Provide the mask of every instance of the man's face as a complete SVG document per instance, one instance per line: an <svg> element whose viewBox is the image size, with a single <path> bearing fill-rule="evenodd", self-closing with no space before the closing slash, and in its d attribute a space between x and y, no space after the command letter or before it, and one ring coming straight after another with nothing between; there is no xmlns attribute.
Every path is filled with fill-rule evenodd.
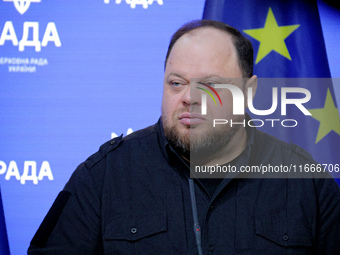
<svg viewBox="0 0 340 255"><path fill-rule="evenodd" d="M201 113L201 96L204 92L196 88L199 82L214 84L225 84L229 78L241 80L242 73L239 67L236 51L230 35L222 31L212 28L199 28L184 35L175 43L169 56L166 66L164 77L164 83L162 105L162 118L165 134L168 139L177 146L182 148L185 152L189 152L204 150L215 150L229 142L240 126L231 129L229 125L221 125L213 127L213 119L220 118L237 121L244 118L244 116L233 116L232 111L232 95L228 89L216 89L221 98L223 105L215 105L212 99L208 95L207 104L207 114L202 116ZM244 84L232 82L243 90Z"/></svg>

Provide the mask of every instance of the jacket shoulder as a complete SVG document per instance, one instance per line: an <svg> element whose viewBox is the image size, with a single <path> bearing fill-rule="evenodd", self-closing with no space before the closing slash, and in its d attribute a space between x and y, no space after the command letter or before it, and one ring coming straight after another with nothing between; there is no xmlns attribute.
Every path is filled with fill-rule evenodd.
<svg viewBox="0 0 340 255"><path fill-rule="evenodd" d="M84 163L87 168L89 169L91 168L102 159L110 152L114 150L119 146L120 146L123 140L123 135L114 138L101 145L98 151L90 156Z"/></svg>
<svg viewBox="0 0 340 255"><path fill-rule="evenodd" d="M152 135L157 136L156 125L153 125L148 127L134 132L130 134L123 138L123 134L108 141L100 146L99 150L88 158L84 163L87 168L91 168L109 154L118 149L121 150L125 150L132 147L137 148L138 143L142 140L150 138Z"/></svg>

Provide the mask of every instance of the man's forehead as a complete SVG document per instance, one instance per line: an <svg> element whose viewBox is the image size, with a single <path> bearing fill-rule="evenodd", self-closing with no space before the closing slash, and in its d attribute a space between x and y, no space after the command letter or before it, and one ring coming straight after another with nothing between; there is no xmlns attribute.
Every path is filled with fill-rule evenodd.
<svg viewBox="0 0 340 255"><path fill-rule="evenodd" d="M231 35L225 31L216 28L208 27L204 27L195 29L187 33L180 37L174 45L169 57L170 59L174 55L178 57L177 53L185 56L189 56L191 54L203 56L210 56L215 55L216 58L222 54L223 55L227 54L228 56L233 55L236 51Z"/></svg>
<svg viewBox="0 0 340 255"><path fill-rule="evenodd" d="M183 37L189 37L202 36L206 39L215 38L222 38L228 41L228 39L230 39L233 37L228 32L214 27L201 27L190 31L184 34L179 40Z"/></svg>
<svg viewBox="0 0 340 255"><path fill-rule="evenodd" d="M206 27L193 30L182 36L174 45L169 56L165 71L165 77L169 77L170 73L175 73L179 76L181 76L187 80L190 78L216 77L238 77L239 67L238 65L236 49L233 43L231 35L219 29Z"/></svg>

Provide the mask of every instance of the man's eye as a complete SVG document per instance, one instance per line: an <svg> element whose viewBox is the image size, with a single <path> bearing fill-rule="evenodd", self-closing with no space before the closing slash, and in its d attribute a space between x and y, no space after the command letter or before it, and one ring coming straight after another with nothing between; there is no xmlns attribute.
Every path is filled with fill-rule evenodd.
<svg viewBox="0 0 340 255"><path fill-rule="evenodd" d="M171 82L171 85L174 87L178 87L182 85L181 83L177 82Z"/></svg>

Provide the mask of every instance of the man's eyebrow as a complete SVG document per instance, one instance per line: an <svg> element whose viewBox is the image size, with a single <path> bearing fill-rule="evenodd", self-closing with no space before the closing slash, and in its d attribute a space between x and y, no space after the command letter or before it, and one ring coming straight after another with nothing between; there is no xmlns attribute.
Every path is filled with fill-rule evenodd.
<svg viewBox="0 0 340 255"><path fill-rule="evenodd" d="M171 73L167 76L170 77L172 74L172 76L176 76L180 78L185 79L183 76L177 73Z"/></svg>
<svg viewBox="0 0 340 255"><path fill-rule="evenodd" d="M211 74L201 77L200 78L200 79L215 78L221 78L225 79L225 78L217 74Z"/></svg>
<svg viewBox="0 0 340 255"><path fill-rule="evenodd" d="M190 78L193 79L200 79L215 78L220 78L225 79L225 78L217 74L208 74L210 75L206 75L201 77ZM178 78L186 79L183 76L177 73L170 73L168 76L168 77L172 75L175 76L180 77Z"/></svg>

